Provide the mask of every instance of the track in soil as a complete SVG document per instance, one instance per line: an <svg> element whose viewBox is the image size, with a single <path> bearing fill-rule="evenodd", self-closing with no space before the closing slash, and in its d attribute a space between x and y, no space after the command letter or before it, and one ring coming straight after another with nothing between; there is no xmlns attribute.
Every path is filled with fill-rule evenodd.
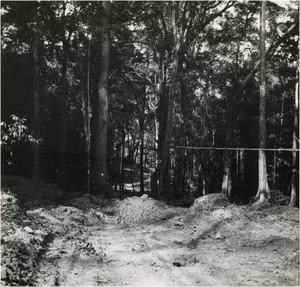
<svg viewBox="0 0 300 287"><path fill-rule="evenodd" d="M7 203L1 206L15 216L8 216L3 240L6 250L2 257L6 272L1 280L8 285L20 286L20 278L29 285L42 286L176 286L298 286L299 266L299 209L269 205L256 207L252 206L237 206L224 202L223 195L213 194L197 199L191 208L171 207L147 197L133 197L122 201L116 200L95 202L86 197L75 199L62 205L33 208L24 212L20 209L13 210L11 196L7 194Z"/></svg>
<svg viewBox="0 0 300 287"><path fill-rule="evenodd" d="M280 272L281 256L273 252L261 252L261 248L254 248L250 246L233 246L228 242L214 235L220 224L215 226L215 230L205 233L196 226L175 225L170 221L159 224L143 225L138 224L134 225L115 224L84 227L73 231L62 238L56 238L51 245L40 263L41 268L38 274L34 285L63 286L117 286L175 286L196 286L269 285L296 285L297 279L294 272Z"/></svg>
<svg viewBox="0 0 300 287"><path fill-rule="evenodd" d="M192 254L187 254L187 249L174 239L172 244L172 238L175 234L170 239L170 233L160 225L156 225L132 227L116 225L103 225L96 227L88 227L72 232L63 238L57 238L52 243L40 264L41 268L34 285L62 286L71 285L82 286L115 285L156 286L185 285L220 285L225 284L206 272L202 272L209 267L201 266L196 273L193 265L183 261L186 255L192 258ZM180 238L180 231L176 236Z"/></svg>

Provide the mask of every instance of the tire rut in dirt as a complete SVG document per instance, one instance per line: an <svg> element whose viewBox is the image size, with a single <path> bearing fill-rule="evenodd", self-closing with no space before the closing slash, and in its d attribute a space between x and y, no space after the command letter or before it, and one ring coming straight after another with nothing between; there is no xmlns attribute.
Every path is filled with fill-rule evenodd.
<svg viewBox="0 0 300 287"><path fill-rule="evenodd" d="M96 281L97 270L101 268L105 256L104 255L102 248L95 248L92 242L89 241L89 232L87 228L71 232L67 235L55 238L51 245L49 247L43 258L39 263L40 268L35 278L35 285L42 286L54 286L75 285L79 286L88 285L95 285Z"/></svg>

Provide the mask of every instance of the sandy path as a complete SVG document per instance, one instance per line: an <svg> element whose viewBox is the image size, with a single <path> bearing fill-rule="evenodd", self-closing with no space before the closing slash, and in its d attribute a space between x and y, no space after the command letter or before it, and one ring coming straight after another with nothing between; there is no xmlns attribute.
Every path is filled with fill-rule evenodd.
<svg viewBox="0 0 300 287"><path fill-rule="evenodd" d="M217 214L227 214L223 209L212 212L210 216L205 219L179 223L176 218L163 220L155 224L145 224L137 223L130 225L120 223L81 225L75 225L68 234L58 235L50 245L38 264L40 268L36 276L35 285L64 286L175 286L271 286L297 285L298 281L298 242L292 221L276 222L276 229L259 217L255 217L251 220L216 217ZM285 235L293 235L293 239Z"/></svg>
<svg viewBox="0 0 300 287"><path fill-rule="evenodd" d="M211 268L196 261L186 264L186 258L193 258L192 254L176 240L184 235L181 229L171 235L164 226L156 225L131 227L122 227L118 225L87 227L79 231L74 231L63 238L57 238L52 243L40 264L41 268L36 280L36 285L54 285L58 286L73 285L81 286L94 285L124 285L147 286L194 285L221 285L225 282L218 280Z"/></svg>
<svg viewBox="0 0 300 287"><path fill-rule="evenodd" d="M299 266L299 210L281 206L248 206L224 205L219 194L199 198L190 209L169 207L152 199L132 197L122 201L112 201L96 204L85 197L80 198L71 205L50 206L45 208L34 208L23 213L16 209L8 214L4 236L1 243L5 243L5 252L1 253L5 269L2 269L2 285L70 286L194 286L298 286ZM7 212L11 210L12 200L6 201Z"/></svg>

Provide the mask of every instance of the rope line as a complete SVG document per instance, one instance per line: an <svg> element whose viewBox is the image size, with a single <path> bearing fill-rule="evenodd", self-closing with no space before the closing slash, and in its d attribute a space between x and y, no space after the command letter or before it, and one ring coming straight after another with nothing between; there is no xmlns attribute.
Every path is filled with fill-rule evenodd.
<svg viewBox="0 0 300 287"><path fill-rule="evenodd" d="M238 151L276 151L280 152L284 151L285 152L299 152L300 150L300 149L286 148L276 148L278 149L272 148L230 148L232 147L227 148L209 147L198 147L180 146L168 146L169 148L174 149L185 149L204 150L219 150Z"/></svg>

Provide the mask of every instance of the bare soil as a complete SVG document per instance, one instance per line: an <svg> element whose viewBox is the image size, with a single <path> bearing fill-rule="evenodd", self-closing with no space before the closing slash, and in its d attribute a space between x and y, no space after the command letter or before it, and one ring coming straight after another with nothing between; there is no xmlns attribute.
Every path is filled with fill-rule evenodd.
<svg viewBox="0 0 300 287"><path fill-rule="evenodd" d="M249 286L299 286L299 209L285 206L274 206L269 204L254 206L239 206L230 204L222 194L211 194L197 199L190 208L173 207L145 196L108 200L80 195L74 199L61 199L60 192L51 187L53 198L41 196L39 201L30 201L30 191L25 198L19 190L28 183L22 181L20 187L4 188L1 194L2 231L1 236L1 285L68 286L175 286L218 286ZM59 194L59 200L54 200L54 193ZM43 190L48 190L44 185Z"/></svg>

